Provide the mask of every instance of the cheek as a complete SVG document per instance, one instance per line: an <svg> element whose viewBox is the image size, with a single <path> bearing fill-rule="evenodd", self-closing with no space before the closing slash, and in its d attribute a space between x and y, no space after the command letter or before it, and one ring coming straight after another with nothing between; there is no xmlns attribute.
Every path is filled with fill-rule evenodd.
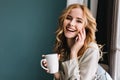
<svg viewBox="0 0 120 80"><path fill-rule="evenodd" d="M77 28L78 31L82 30L83 27L84 29L84 25L78 25Z"/></svg>
<svg viewBox="0 0 120 80"><path fill-rule="evenodd" d="M68 23L66 20L63 22L63 27L65 30Z"/></svg>
<svg viewBox="0 0 120 80"><path fill-rule="evenodd" d="M65 26L69 23L65 20L64 19L63 26Z"/></svg>

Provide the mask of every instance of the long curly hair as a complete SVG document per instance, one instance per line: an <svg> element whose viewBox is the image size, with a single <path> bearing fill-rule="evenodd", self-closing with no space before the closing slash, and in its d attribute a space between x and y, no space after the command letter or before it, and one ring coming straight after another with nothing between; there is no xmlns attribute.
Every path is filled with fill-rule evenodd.
<svg viewBox="0 0 120 80"><path fill-rule="evenodd" d="M79 50L78 55L79 56L83 55L84 52L87 48L89 43L92 42L96 42L95 37L95 33L97 29L96 28L96 21L89 9L88 10L87 6L79 4L73 4L71 5L70 5L66 8L64 9L61 15L58 20L58 28L56 32L56 39L54 47L54 51L59 54L60 54L60 60L65 60L69 58L70 50L68 49L66 40L63 29L63 23L67 16L70 12L71 10L75 8L79 8L82 9L85 20L85 27L84 25L86 33L86 37L83 47Z"/></svg>

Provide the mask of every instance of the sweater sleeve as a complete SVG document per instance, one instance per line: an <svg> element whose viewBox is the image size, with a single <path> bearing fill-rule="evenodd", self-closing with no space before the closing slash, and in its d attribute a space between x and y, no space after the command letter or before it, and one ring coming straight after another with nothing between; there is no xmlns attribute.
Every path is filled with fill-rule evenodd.
<svg viewBox="0 0 120 80"><path fill-rule="evenodd" d="M79 71L78 60L75 58L64 62L62 62L62 66L63 70L58 72L60 73L60 79L58 80L79 80L80 76L79 78L80 74L79 76ZM55 80L55 79L54 78L54 80Z"/></svg>
<svg viewBox="0 0 120 80"><path fill-rule="evenodd" d="M94 77L98 67L99 54L99 50L98 50L94 48L88 48L85 52L83 56L82 56L80 60L79 60L76 58L66 61L62 63L64 70L65 75L64 76L64 80L92 80Z"/></svg>
<svg viewBox="0 0 120 80"><path fill-rule="evenodd" d="M95 48L91 48L87 50L86 53L86 54L83 58L82 60L81 58L81 63L79 63L80 71L80 76L81 74L80 79L81 80L92 80L95 76L97 71L99 58L99 50L93 49Z"/></svg>
<svg viewBox="0 0 120 80"><path fill-rule="evenodd" d="M79 80L80 76L79 73L79 69L78 60L79 59L75 58L73 59L72 59L68 61L66 61L62 63L65 73L65 80Z"/></svg>

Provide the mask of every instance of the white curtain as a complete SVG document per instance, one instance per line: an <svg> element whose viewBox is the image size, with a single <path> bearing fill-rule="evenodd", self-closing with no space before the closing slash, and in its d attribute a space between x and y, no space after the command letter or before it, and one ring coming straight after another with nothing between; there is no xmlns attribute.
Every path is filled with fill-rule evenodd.
<svg viewBox="0 0 120 80"><path fill-rule="evenodd" d="M77 3L81 4L86 3L84 2L88 0L67 0L67 6L69 6L71 4Z"/></svg>
<svg viewBox="0 0 120 80"><path fill-rule="evenodd" d="M111 69L110 71L112 75L113 79L114 80L120 80L120 1L119 0L115 0L114 4L115 3L113 14L114 12L113 19L113 25L111 25L112 27L112 31L111 34L112 32L111 38L112 36L111 47L110 62L110 68L111 66L110 70Z"/></svg>
<svg viewBox="0 0 120 80"><path fill-rule="evenodd" d="M98 0L89 0L91 1L90 4L90 9L94 17L95 18L96 18L97 12L97 10Z"/></svg>
<svg viewBox="0 0 120 80"><path fill-rule="evenodd" d="M90 0L90 4L89 2L90 6L90 9L94 17L95 18L96 18L97 10L98 0ZM86 4L84 5L88 6L88 0L67 0L67 5L65 6L69 6L71 4L77 3L82 4Z"/></svg>

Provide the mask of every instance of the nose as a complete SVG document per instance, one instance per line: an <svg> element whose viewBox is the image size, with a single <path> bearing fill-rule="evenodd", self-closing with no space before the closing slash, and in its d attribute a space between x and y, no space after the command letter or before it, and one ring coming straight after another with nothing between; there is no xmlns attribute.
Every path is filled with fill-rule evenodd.
<svg viewBox="0 0 120 80"><path fill-rule="evenodd" d="M72 21L71 19L70 26L74 26L75 25L75 21L73 19Z"/></svg>

